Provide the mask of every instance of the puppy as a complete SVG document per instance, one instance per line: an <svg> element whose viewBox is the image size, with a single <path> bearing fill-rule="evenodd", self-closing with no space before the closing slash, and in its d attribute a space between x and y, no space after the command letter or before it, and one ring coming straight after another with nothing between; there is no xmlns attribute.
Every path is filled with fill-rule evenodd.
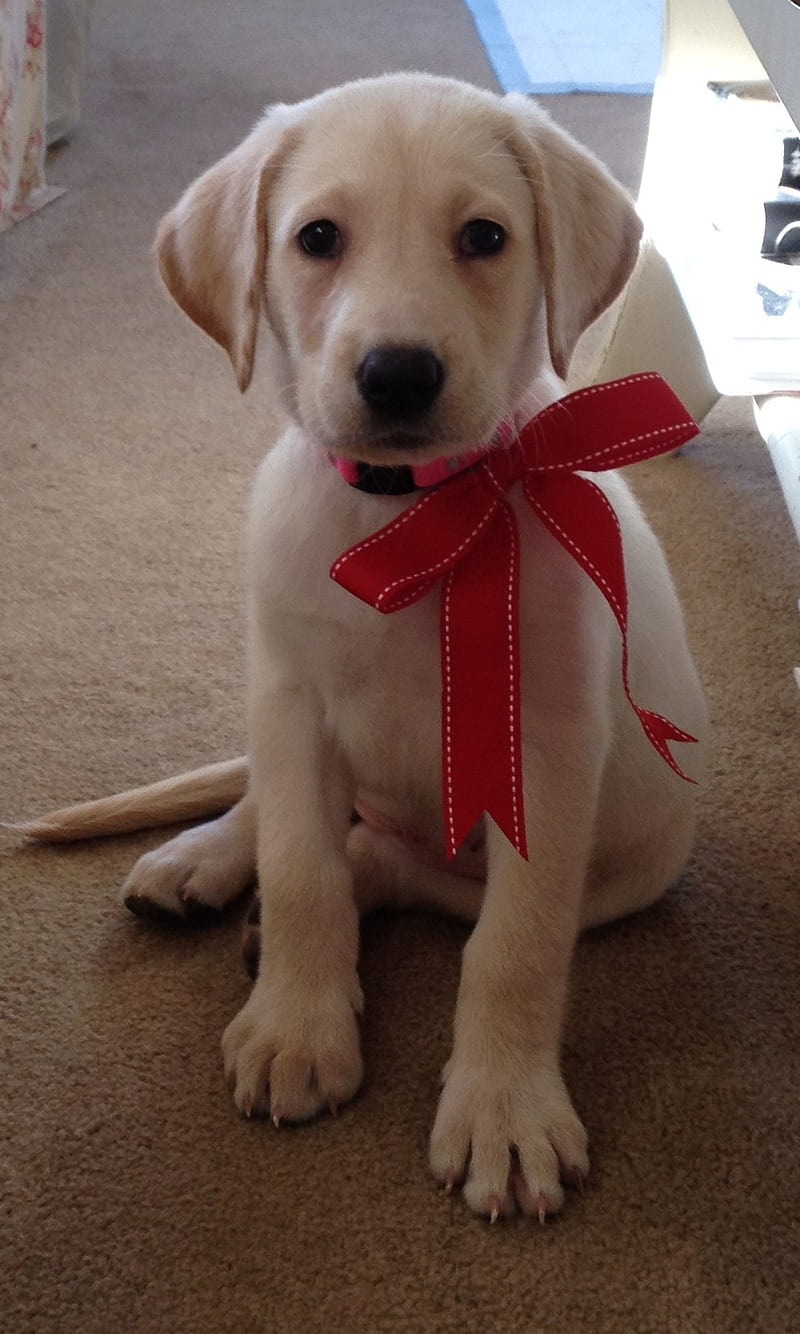
<svg viewBox="0 0 800 1334"><path fill-rule="evenodd" d="M177 302L229 355L241 390L250 382L261 313L269 324L274 375L290 425L268 452L255 484L248 538L249 640L249 757L53 816L24 828L34 838L70 838L225 812L139 859L123 891L130 909L182 917L199 908L221 909L258 876L262 917L260 967L249 999L222 1036L225 1070L240 1113L301 1122L354 1097L363 1076L359 1039L359 914L383 904L429 904L477 921L464 952L450 1057L429 1148L432 1173L449 1189L460 1184L471 1210L494 1219L518 1211L545 1219L588 1171L587 1138L561 1076L559 1050L572 951L579 931L653 904L680 872L692 845L697 788L676 776L648 743L622 690L619 629L599 590L513 491L510 496L521 535L522 782L531 855L526 861L488 817L479 824L453 862L445 860L440 745L440 657L437 597L382 617L328 578L336 557L408 508L409 497L366 493L346 483L329 458L381 468L456 458L491 441L504 418L519 425L560 396L575 341L623 288L636 260L641 227L629 198L598 163L525 97L500 97L451 80L419 75L396 75L353 83L294 106L273 107L240 146L196 181L160 225L156 246L163 281ZM634 692L700 739L680 760L696 779L702 769L707 716L676 596L660 547L620 475L604 472L594 478L620 518L630 598L630 671Z"/></svg>

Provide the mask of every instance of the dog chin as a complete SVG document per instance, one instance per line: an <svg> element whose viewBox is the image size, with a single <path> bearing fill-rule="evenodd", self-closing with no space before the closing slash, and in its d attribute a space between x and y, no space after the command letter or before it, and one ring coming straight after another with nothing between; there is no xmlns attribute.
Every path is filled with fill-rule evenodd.
<svg viewBox="0 0 800 1334"><path fill-rule="evenodd" d="M477 434L470 432L458 436L444 433L429 433L398 430L377 435L364 433L350 435L336 447L329 448L328 452L339 457L376 466L422 465L441 458L457 458L481 446L493 432Z"/></svg>
<svg viewBox="0 0 800 1334"><path fill-rule="evenodd" d="M414 465L429 462L440 457L463 452L463 446L448 445L441 441L433 442L424 438L399 433L376 440L367 440L356 443L349 441L346 447L337 452L344 457L375 466L383 466Z"/></svg>

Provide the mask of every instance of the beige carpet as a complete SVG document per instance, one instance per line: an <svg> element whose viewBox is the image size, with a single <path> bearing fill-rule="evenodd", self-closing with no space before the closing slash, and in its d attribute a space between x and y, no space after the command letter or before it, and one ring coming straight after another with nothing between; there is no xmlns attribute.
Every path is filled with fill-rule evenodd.
<svg viewBox="0 0 800 1334"><path fill-rule="evenodd" d="M214 931L163 931L128 917L115 890L135 856L157 840L145 835L67 849L6 849L0 863L2 1030L0 1328L8 1334L216 1334L225 1331L475 1334L790 1334L800 1328L798 1248L798 696L790 672L796 660L797 547L746 402L727 402L682 457L640 467L636 484L670 550L716 721L717 743L696 859L683 881L659 908L580 942L565 1058L575 1101L590 1130L595 1168L587 1191L552 1225L485 1226L438 1192L425 1171L426 1142L447 1042L464 928L429 916L383 917L367 924L363 954L368 1079L360 1098L335 1121L287 1132L237 1119L221 1077L218 1036L248 991L238 955L238 913ZM68 195L2 239L0 582L3 614L1 814L10 819L237 752L242 744L238 525L266 414L264 379L240 402L225 360L159 294L147 252L155 222L182 185L245 131L266 99L299 97L348 76L415 65L491 83L491 72L458 0L408 0L399 6L302 0L284 9L247 0L139 6L112 0L99 7L82 129L48 168ZM556 113L635 183L648 110L638 99L564 98Z"/></svg>

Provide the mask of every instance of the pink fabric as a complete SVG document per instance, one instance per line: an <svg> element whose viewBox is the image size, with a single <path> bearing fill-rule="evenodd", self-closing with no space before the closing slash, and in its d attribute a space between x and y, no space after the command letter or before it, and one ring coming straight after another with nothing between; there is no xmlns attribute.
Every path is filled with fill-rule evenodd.
<svg viewBox="0 0 800 1334"><path fill-rule="evenodd" d="M410 466L416 487L423 488L435 485L470 467L481 459L486 450L478 449L454 459L440 458L424 464ZM345 481L353 486L359 481L359 463L354 460L331 456L331 461Z"/></svg>
<svg viewBox="0 0 800 1334"><path fill-rule="evenodd" d="M508 445L514 433L513 422L506 420L500 424L489 446L477 448L455 457L446 457L438 458L426 463L411 466L411 471L416 486L421 489L437 485L470 468L484 457L488 448ZM332 456L331 461L345 481L352 485L358 484L359 476L359 463L354 460Z"/></svg>
<svg viewBox="0 0 800 1334"><path fill-rule="evenodd" d="M0 0L0 232L31 213L62 191L47 191L44 182L45 125L46 86L45 79L45 19L44 0Z"/></svg>

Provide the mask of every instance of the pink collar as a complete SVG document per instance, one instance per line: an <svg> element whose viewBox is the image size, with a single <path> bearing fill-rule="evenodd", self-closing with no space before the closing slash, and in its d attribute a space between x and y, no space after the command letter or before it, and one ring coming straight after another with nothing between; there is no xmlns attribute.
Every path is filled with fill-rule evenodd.
<svg viewBox="0 0 800 1334"><path fill-rule="evenodd" d="M491 449L508 444L513 437L514 427L510 419L505 419L497 429L489 444L468 451L459 455L439 458L419 465L372 465L330 455L331 462L345 481L355 488L370 494L383 495L402 495L436 486L469 469L482 460Z"/></svg>

